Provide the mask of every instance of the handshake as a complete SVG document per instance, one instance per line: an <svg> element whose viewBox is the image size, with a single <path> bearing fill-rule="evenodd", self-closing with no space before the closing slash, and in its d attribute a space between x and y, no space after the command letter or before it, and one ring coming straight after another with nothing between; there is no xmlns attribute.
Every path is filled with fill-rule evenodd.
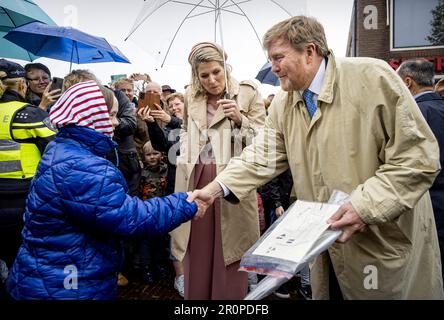
<svg viewBox="0 0 444 320"><path fill-rule="evenodd" d="M356 211L351 202L346 202L340 206L338 210L329 218L327 222L330 226L330 230L340 230L344 231L336 241L340 243L344 243L348 241L353 234L365 231L366 225ZM198 211L194 217L195 221L203 217L207 209L214 201L218 197L223 196L223 190L221 186L217 181L214 180L203 188L188 193L187 201L191 202L194 201L198 204Z"/></svg>
<svg viewBox="0 0 444 320"><path fill-rule="evenodd" d="M203 218L204 215L209 206L212 204L217 197L221 197L223 194L223 189L217 181L213 181L201 189L197 189L192 192L188 192L188 196L187 201L190 202L195 201L198 206L198 210L194 218L196 220Z"/></svg>

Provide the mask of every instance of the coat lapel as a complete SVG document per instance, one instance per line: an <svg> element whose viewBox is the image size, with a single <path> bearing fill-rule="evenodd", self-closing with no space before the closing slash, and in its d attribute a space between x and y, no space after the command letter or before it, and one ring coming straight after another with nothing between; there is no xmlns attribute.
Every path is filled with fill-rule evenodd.
<svg viewBox="0 0 444 320"><path fill-rule="evenodd" d="M210 122L209 128L210 128L214 126L218 123L226 119L224 112L222 107L218 107L215 114L214 115L211 124Z"/></svg>
<svg viewBox="0 0 444 320"><path fill-rule="evenodd" d="M205 131L207 127L207 101L205 97L200 97L192 101L192 103L188 104L188 112L189 116L195 123L201 132Z"/></svg>

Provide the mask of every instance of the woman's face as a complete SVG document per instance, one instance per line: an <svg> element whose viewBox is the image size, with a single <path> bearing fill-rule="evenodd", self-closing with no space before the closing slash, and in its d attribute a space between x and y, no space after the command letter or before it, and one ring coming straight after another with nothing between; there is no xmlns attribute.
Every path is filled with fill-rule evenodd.
<svg viewBox="0 0 444 320"><path fill-rule="evenodd" d="M51 80L49 75L45 72L43 70L37 69L30 69L27 73L26 77L28 81L30 90L39 95L41 95L49 84Z"/></svg>
<svg viewBox="0 0 444 320"><path fill-rule="evenodd" d="M201 84L210 96L211 95L216 96L220 95L224 92L225 88L225 82L223 66L221 66L219 62L213 61L199 64L197 68L198 77Z"/></svg>
<svg viewBox="0 0 444 320"><path fill-rule="evenodd" d="M169 109L170 107L175 116L181 119L183 118L184 104L179 98L175 98L169 101Z"/></svg>

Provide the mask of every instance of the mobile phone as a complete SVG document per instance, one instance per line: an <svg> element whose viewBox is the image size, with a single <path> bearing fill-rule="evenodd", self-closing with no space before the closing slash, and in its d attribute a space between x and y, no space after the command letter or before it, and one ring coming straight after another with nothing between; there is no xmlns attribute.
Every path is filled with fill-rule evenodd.
<svg viewBox="0 0 444 320"><path fill-rule="evenodd" d="M51 92L52 91L58 89L62 90L63 86L64 80L63 78L53 77L52 80L51 86L49 91Z"/></svg>
<svg viewBox="0 0 444 320"><path fill-rule="evenodd" d="M160 105L160 94L156 92L150 92L141 92L139 96L138 106L138 110L140 109L148 106L151 110L156 110L155 104Z"/></svg>
<svg viewBox="0 0 444 320"><path fill-rule="evenodd" d="M148 95L148 105L151 110L156 110L155 104L159 105L160 107L160 94L156 92L147 92L146 95Z"/></svg>
<svg viewBox="0 0 444 320"><path fill-rule="evenodd" d="M139 110L147 106L148 104L147 98L147 94L144 92L140 92L138 101L137 110Z"/></svg>

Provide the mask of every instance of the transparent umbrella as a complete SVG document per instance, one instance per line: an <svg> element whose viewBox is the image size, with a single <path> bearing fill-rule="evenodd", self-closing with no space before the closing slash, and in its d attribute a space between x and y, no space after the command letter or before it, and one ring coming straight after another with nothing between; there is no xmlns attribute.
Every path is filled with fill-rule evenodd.
<svg viewBox="0 0 444 320"><path fill-rule="evenodd" d="M154 0L145 2L127 38L134 42L154 58L158 68L173 65L180 66L187 65L187 55L194 44L201 41L214 41L223 46L228 55L228 62L234 66L234 71L242 67L242 74L248 74L250 78L254 78L266 57L262 47L261 40L263 35L272 25L293 15L306 12L306 1L295 0L195 0L174 1L170 0Z"/></svg>

